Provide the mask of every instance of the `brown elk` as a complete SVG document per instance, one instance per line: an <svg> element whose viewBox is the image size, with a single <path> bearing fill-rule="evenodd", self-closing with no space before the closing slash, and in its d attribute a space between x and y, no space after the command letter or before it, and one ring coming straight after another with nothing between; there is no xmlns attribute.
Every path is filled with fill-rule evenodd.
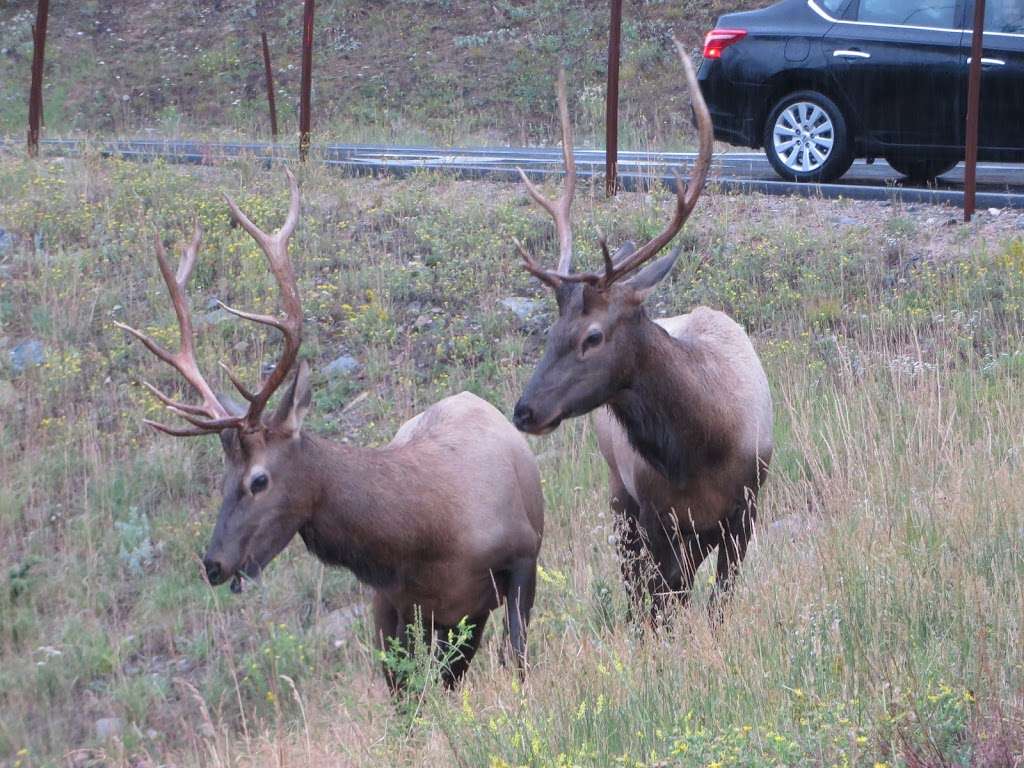
<svg viewBox="0 0 1024 768"><path fill-rule="evenodd" d="M697 569L712 549L718 548L716 597L727 589L745 554L756 515L756 496L765 477L772 450L772 406L767 380L755 350L743 329L725 314L702 306L682 316L651 321L643 301L675 265L679 250L642 268L677 235L696 205L710 166L713 142L712 124L691 63L679 40L674 41L683 64L700 135L700 150L688 185L678 179L675 211L667 228L639 249L627 242L613 257L602 238L604 272L572 272L573 240L570 213L576 179L564 80L560 77L558 95L566 173L563 194L555 201L549 200L522 174L531 198L553 217L561 253L557 270L544 269L517 243L527 269L555 292L560 316L549 331L546 350L514 410L514 423L522 431L543 436L556 428L562 420L596 410L595 425L601 450L609 466L612 504L622 532L619 542L627 588L635 600L651 598L652 618L662 614L669 596L687 599ZM643 563L649 554L653 569Z"/></svg>
<svg viewBox="0 0 1024 768"><path fill-rule="evenodd" d="M509 637L520 671L526 660L526 631L535 592L536 562L543 533L543 500L537 463L525 440L495 407L467 392L446 398L405 423L384 449L358 448L319 437L301 428L311 402L310 369L303 359L273 415L264 415L269 399L296 364L301 341L302 309L287 245L299 217L299 187L289 170L290 206L283 228L271 235L261 230L227 197L232 216L262 247L281 292L284 318L224 308L243 318L279 329L285 339L280 358L260 389L253 393L228 371L228 375L249 405L245 410L216 395L197 367L186 287L202 237L198 226L176 272L172 271L158 237L156 257L180 326L180 350L172 353L139 331L120 325L183 376L203 401L199 406L175 400L146 382L147 389L190 426L180 428L147 421L154 428L175 436L219 434L226 460L220 511L203 564L212 586L231 580L232 591L240 591L243 579L256 578L297 533L311 553L328 565L346 567L373 590L373 610L379 642L386 651L395 639L404 645L411 639L405 630L419 617L445 640L448 631L466 617L473 630L461 653L444 671L449 686L461 677L476 651L490 612L505 602ZM385 672L392 687L401 684Z"/></svg>

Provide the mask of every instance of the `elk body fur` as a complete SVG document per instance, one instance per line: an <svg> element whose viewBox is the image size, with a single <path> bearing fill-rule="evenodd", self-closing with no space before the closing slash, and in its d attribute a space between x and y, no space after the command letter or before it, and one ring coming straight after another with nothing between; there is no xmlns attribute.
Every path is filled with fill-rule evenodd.
<svg viewBox="0 0 1024 768"><path fill-rule="evenodd" d="M554 291L560 315L549 331L545 352L516 406L513 420L520 430L539 435L550 433L564 420L594 411L600 448L609 465L612 505L621 528L620 551L626 585L635 601L650 600L652 618L661 615L669 599L687 600L697 568L712 550L718 549L717 595L728 589L745 554L757 512L756 500L772 454L772 404L766 376L748 336L739 325L723 313L702 306L685 315L657 321L649 320L643 301L670 272L681 251L653 260L677 235L696 206L711 166L713 139L711 119L686 49L676 40L676 47L685 73L701 142L689 181L676 180L676 205L666 229L639 248L627 242L613 255L602 238L604 272L574 272L572 266L573 242L570 213L575 177L564 78L559 78L558 95L566 173L563 193L556 201L549 200L523 175L529 194L554 220L560 254L557 270L545 269L517 242L526 269Z"/></svg>
<svg viewBox="0 0 1024 768"><path fill-rule="evenodd" d="M311 403L310 371L305 360L296 363L301 342L302 311L287 244L299 216L299 191L290 171L291 203L285 225L273 235L261 231L228 199L233 216L263 248L281 292L285 318L230 310L239 316L280 330L285 339L280 360L255 393L227 372L248 405L245 409L214 393L197 366L186 287L202 237L198 227L177 271L172 271L158 240L157 259L180 325L180 349L172 353L141 332L122 326L183 376L203 401L201 406L176 400L148 383L150 391L191 426L181 428L149 422L155 428L176 436L219 434L225 457L221 507L203 563L212 586L231 580L232 591L240 591L244 579L257 577L297 534L316 557L330 565L346 567L374 591L374 616L381 650L412 642L408 628L420 619L425 630L436 630L442 643L464 618L471 627L468 640L444 670L444 681L452 685L464 673L476 651L491 611L505 603L509 638L520 671L525 667L527 626L534 598L537 560L543 533L543 500L537 463L525 439L495 407L467 392L445 398L405 423L387 446L378 449L354 447L309 433L302 425ZM294 367L296 371L273 415L265 414L266 405ZM393 688L402 685L386 667L384 672Z"/></svg>
<svg viewBox="0 0 1024 768"><path fill-rule="evenodd" d="M683 596L690 590L696 570L712 549L718 547L718 570L724 587L742 558L737 547L745 548L756 513L756 495L766 475L773 448L772 400L765 372L745 330L724 313L700 306L686 315L645 322L636 344L644 362L631 387L595 412L594 423L601 452L609 466L609 485L613 509L620 515L623 529L620 539L624 562L638 557L642 547L636 536L644 537L663 583L645 583L647 591ZM639 590L643 582L642 563L623 562L631 590Z"/></svg>

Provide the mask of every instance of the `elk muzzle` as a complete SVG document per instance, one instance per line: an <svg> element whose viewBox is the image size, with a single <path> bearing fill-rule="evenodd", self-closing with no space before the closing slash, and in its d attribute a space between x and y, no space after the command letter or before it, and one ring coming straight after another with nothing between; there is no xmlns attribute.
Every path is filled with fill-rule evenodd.
<svg viewBox="0 0 1024 768"><path fill-rule="evenodd" d="M555 430L561 422L563 417L559 415L544 420L527 401L526 395L517 402L514 410L513 421L516 428L525 433L536 435L546 435Z"/></svg>

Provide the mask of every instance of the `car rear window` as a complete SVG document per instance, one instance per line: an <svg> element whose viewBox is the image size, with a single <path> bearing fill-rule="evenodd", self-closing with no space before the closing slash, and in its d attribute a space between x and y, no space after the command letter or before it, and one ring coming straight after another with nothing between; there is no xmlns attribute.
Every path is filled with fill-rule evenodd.
<svg viewBox="0 0 1024 768"><path fill-rule="evenodd" d="M1013 33L1024 33L1024 0L988 0L985 10L985 30L994 32Z"/></svg>
<svg viewBox="0 0 1024 768"><path fill-rule="evenodd" d="M818 0L818 4L834 16L837 16L845 3L846 5L846 0Z"/></svg>
<svg viewBox="0 0 1024 768"><path fill-rule="evenodd" d="M954 28L955 8L955 0L860 0L858 20L864 22L949 28Z"/></svg>

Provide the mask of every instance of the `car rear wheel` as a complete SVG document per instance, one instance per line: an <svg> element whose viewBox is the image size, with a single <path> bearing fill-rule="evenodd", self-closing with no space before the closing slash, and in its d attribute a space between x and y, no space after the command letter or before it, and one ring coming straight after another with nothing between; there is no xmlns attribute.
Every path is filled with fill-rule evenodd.
<svg viewBox="0 0 1024 768"><path fill-rule="evenodd" d="M765 125L764 144L767 157L778 174L789 181L804 182L828 182L840 177L849 169L853 159L846 120L838 106L826 96L814 91L801 91L790 94L778 102L771 111Z"/></svg>
<svg viewBox="0 0 1024 768"><path fill-rule="evenodd" d="M886 156L887 161L892 168L912 182L922 183L931 181L953 169L959 163L959 158L947 156L923 156L911 157L895 155Z"/></svg>

